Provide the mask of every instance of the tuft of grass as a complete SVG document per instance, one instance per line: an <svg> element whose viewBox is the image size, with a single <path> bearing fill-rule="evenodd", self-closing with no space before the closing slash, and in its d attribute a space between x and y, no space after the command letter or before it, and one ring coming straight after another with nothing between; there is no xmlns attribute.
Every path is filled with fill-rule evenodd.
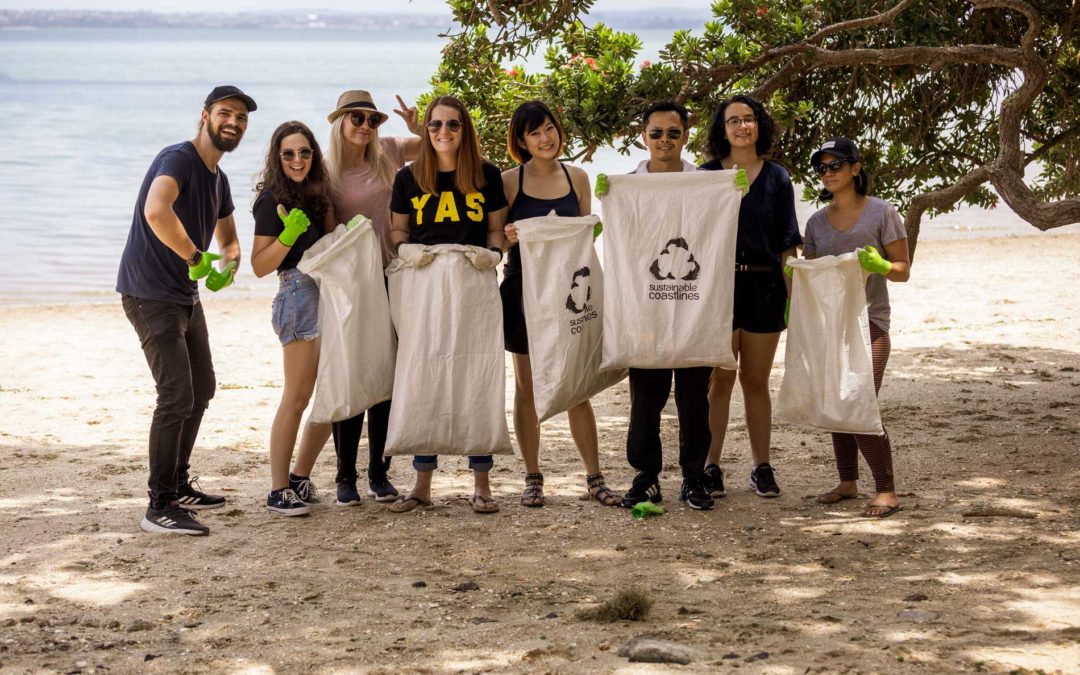
<svg viewBox="0 0 1080 675"><path fill-rule="evenodd" d="M635 588L631 588L617 592L615 596L597 607L578 611L576 615L578 619L606 623L612 623L620 621L640 621L646 617L653 605L653 600L649 594L642 590Z"/></svg>

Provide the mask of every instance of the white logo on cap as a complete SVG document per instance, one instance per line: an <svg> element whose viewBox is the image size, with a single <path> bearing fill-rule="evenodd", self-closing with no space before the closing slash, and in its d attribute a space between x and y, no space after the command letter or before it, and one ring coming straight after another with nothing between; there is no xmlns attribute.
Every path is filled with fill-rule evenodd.
<svg viewBox="0 0 1080 675"><path fill-rule="evenodd" d="M835 145L835 141L829 141L825 143L818 149L820 150L824 150L833 148Z"/></svg>

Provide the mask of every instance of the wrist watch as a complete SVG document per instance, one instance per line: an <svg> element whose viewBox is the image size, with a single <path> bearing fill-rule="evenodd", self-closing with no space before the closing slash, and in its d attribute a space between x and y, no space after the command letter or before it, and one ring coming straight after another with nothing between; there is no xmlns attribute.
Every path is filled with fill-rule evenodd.
<svg viewBox="0 0 1080 675"><path fill-rule="evenodd" d="M202 251L196 249L192 256L186 260L186 264L191 267L198 265L201 260L202 256Z"/></svg>

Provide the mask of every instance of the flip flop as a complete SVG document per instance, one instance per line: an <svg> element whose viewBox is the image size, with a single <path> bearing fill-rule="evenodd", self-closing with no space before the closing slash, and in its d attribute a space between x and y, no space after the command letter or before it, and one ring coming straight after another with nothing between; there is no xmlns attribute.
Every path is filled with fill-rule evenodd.
<svg viewBox="0 0 1080 675"><path fill-rule="evenodd" d="M391 504L387 507L389 511L396 513L403 513L411 511L421 506L428 507L432 506L432 502L415 496L410 496L402 498Z"/></svg>
<svg viewBox="0 0 1080 675"><path fill-rule="evenodd" d="M885 518L897 512L902 510L902 506L898 504L894 506L866 504L861 516L868 518ZM873 509L885 509L884 511L877 513L870 512Z"/></svg>
<svg viewBox="0 0 1080 675"><path fill-rule="evenodd" d="M491 513L495 513L499 511L499 507L493 498L484 497L475 493L470 500L470 503L474 512L484 514Z"/></svg>
<svg viewBox="0 0 1080 675"><path fill-rule="evenodd" d="M835 490L831 490L816 497L816 502L820 504L834 504L846 500L856 499L858 496L845 496Z"/></svg>

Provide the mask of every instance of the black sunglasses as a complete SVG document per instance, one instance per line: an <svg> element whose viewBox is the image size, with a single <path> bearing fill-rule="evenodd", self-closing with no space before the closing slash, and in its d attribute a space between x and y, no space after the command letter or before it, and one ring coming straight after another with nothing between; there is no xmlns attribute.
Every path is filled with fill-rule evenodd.
<svg viewBox="0 0 1080 675"><path fill-rule="evenodd" d="M366 119L369 128L375 129L388 119L388 116L379 112L373 112L366 114L363 112L352 112L349 117L354 126L359 127L363 125Z"/></svg>
<svg viewBox="0 0 1080 675"><path fill-rule="evenodd" d="M445 125L448 130L455 133L461 130L462 126L463 126L461 121L454 119L452 119L445 122ZM432 120L427 123L427 129L431 132L438 132L443 126L444 122L441 120Z"/></svg>
<svg viewBox="0 0 1080 675"><path fill-rule="evenodd" d="M683 135L683 130L672 128L666 130L667 138L673 140L680 139ZM649 138L654 140L659 139L665 134L665 130L656 128L648 130L647 134Z"/></svg>
<svg viewBox="0 0 1080 675"><path fill-rule="evenodd" d="M839 159L835 159L827 163L819 163L813 166L813 170L817 175L822 176L829 170L836 172L838 172L848 160Z"/></svg>
<svg viewBox="0 0 1080 675"><path fill-rule="evenodd" d="M287 162L291 162L295 160L298 154L301 160L306 161L310 160L313 155L313 150L309 148L304 148L298 151L287 150L280 152L280 156Z"/></svg>

